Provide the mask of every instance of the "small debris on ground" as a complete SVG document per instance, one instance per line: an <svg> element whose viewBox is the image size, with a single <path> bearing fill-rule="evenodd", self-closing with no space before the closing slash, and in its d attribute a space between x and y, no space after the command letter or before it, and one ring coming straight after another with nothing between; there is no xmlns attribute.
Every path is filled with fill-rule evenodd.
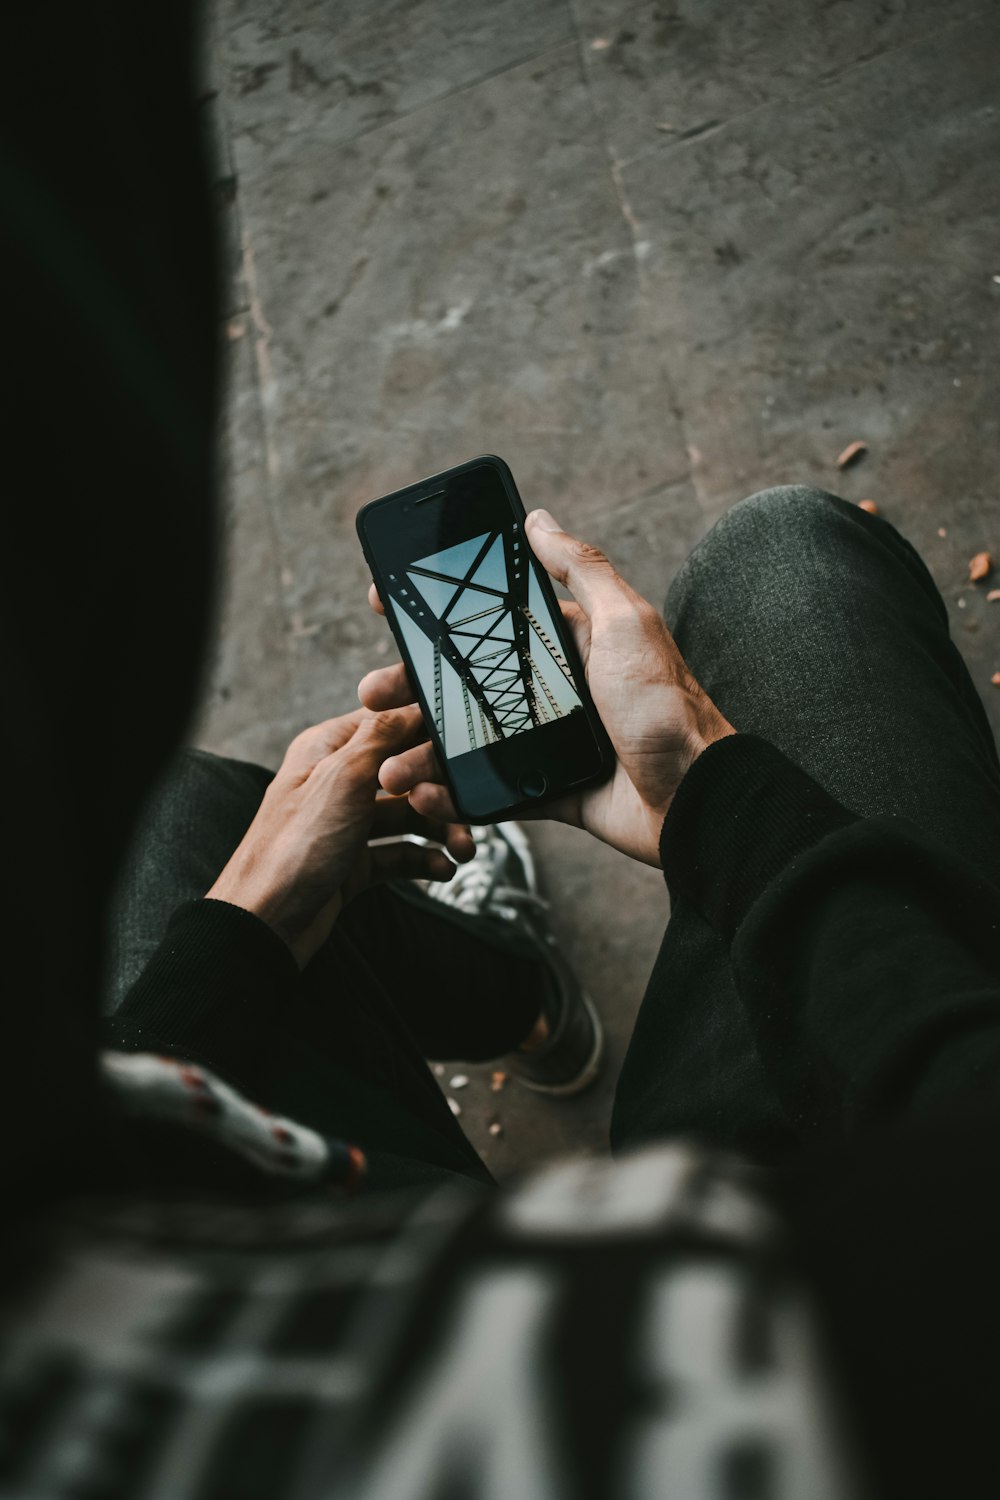
<svg viewBox="0 0 1000 1500"><path fill-rule="evenodd" d="M679 128L669 122L663 121L656 123L656 129L662 132L669 133L677 133Z"/></svg>
<svg viewBox="0 0 1000 1500"><path fill-rule="evenodd" d="M441 1077L444 1075L445 1069L444 1065L439 1063L433 1063L433 1071L436 1077Z"/></svg>
<svg viewBox="0 0 1000 1500"><path fill-rule="evenodd" d="M969 579L973 582L981 581L989 576L993 568L992 558L989 552L983 551L973 556L969 563Z"/></svg>
<svg viewBox="0 0 1000 1500"><path fill-rule="evenodd" d="M938 537L944 539L947 535L947 531L945 527L940 527L937 531Z"/></svg>
<svg viewBox="0 0 1000 1500"><path fill-rule="evenodd" d="M450 1079L449 1084L450 1087L457 1090L466 1088L470 1081L468 1076L461 1074L456 1074Z"/></svg>
<svg viewBox="0 0 1000 1500"><path fill-rule="evenodd" d="M307 624L301 613L292 613L289 634L296 639L310 638L318 634L323 628L321 623Z"/></svg>
<svg viewBox="0 0 1000 1500"><path fill-rule="evenodd" d="M503 1134L503 1125L498 1121L492 1121L488 1127L489 1136L498 1137ZM996 675L1000 678L1000 674Z"/></svg>
<svg viewBox="0 0 1000 1500"><path fill-rule="evenodd" d="M508 1074L500 1069L492 1072L490 1088L492 1092L500 1092L504 1087L507 1081Z"/></svg>
<svg viewBox="0 0 1000 1500"><path fill-rule="evenodd" d="M878 515L878 506L874 500L870 499L863 499L858 502L858 507L870 514L874 515Z"/></svg>
<svg viewBox="0 0 1000 1500"><path fill-rule="evenodd" d="M957 607L963 610L966 606L966 600L963 598L959 598L957 601Z"/></svg>
<svg viewBox="0 0 1000 1500"><path fill-rule="evenodd" d="M836 462L838 469L843 470L859 461L868 450L868 446L866 442L858 440L849 444L838 456Z"/></svg>
<svg viewBox="0 0 1000 1500"><path fill-rule="evenodd" d="M457 1117L462 1113L460 1104L452 1098L448 1097L447 1100L448 1105L453 1115Z"/></svg>
<svg viewBox="0 0 1000 1500"><path fill-rule="evenodd" d="M594 39L591 43L591 50L596 51L602 51L607 49L611 44L610 39L600 37Z"/></svg>
<svg viewBox="0 0 1000 1500"><path fill-rule="evenodd" d="M1000 589L993 589L988 592L986 597L988 602L995 602L1000 601Z"/></svg>

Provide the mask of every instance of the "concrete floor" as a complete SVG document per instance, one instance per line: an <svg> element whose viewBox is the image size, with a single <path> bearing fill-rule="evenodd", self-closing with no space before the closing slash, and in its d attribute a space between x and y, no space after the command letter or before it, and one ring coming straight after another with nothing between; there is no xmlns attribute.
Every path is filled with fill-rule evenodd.
<svg viewBox="0 0 1000 1500"><path fill-rule="evenodd" d="M968 558L987 547L1000 559L996 358L1000 281L995 179L1000 150L1000 16L985 0L747 0L408 0L217 0L211 65L220 156L218 196L228 235L228 572L217 650L197 740L223 752L274 763L299 727L354 705L357 680L391 650L385 626L369 614L353 517L367 499L486 450L509 460L528 506L544 504L577 533L607 549L634 586L658 601L695 541L745 493L797 480L875 501L925 557L950 608L954 635L999 731L1000 605L966 582ZM543 1102L509 1087L492 1095L483 1069L459 1095L463 1124L498 1176L566 1147L603 1150L613 1083L669 909L662 879L569 830L544 825L536 836L557 926L609 1027L611 1055L604 1083L574 1103ZM835 455L855 438L870 444L858 467L838 474Z"/></svg>

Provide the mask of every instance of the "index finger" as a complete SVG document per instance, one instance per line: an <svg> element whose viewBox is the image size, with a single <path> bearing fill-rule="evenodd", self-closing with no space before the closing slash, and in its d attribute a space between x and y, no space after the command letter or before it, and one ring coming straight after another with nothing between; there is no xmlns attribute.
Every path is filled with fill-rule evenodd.
<svg viewBox="0 0 1000 1500"><path fill-rule="evenodd" d="M643 602L617 571L604 553L563 530L547 511L539 509L528 514L525 524L527 538L536 557L552 578L569 589L586 615L591 618L598 610L607 613L624 606L632 608Z"/></svg>
<svg viewBox="0 0 1000 1500"><path fill-rule="evenodd" d="M419 705L411 703L397 708L374 711L362 708L357 726L345 749L384 757L409 747L427 738Z"/></svg>
<svg viewBox="0 0 1000 1500"><path fill-rule="evenodd" d="M349 741L328 758L329 767L346 767L350 775L377 787L379 771L386 759L424 740L426 735L420 710L415 704L402 708L372 712L366 709L359 710L358 723Z"/></svg>
<svg viewBox="0 0 1000 1500"><path fill-rule="evenodd" d="M303 730L291 741L282 760L281 773L306 777L314 766L347 743L353 735L364 713L364 709L358 709L311 726Z"/></svg>
<svg viewBox="0 0 1000 1500"><path fill-rule="evenodd" d="M401 662L368 672L358 685L358 697L362 704L370 710L392 709L412 704L416 699L405 667Z"/></svg>

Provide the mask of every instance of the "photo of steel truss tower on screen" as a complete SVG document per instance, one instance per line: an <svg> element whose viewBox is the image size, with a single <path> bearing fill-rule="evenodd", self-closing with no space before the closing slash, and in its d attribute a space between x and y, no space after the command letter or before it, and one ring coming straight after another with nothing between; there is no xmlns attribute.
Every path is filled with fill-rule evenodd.
<svg viewBox="0 0 1000 1500"><path fill-rule="evenodd" d="M387 578L389 596L447 755L452 758L566 716L583 708L568 665L560 650L548 605L526 556L526 544L518 526L492 530L417 561Z"/></svg>

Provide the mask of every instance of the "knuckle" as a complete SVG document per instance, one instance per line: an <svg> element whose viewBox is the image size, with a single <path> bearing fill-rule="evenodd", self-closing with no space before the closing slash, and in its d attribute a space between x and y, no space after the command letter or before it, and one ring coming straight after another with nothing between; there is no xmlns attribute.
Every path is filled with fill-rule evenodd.
<svg viewBox="0 0 1000 1500"><path fill-rule="evenodd" d="M313 730L303 730L290 741L283 757L281 769L286 772L301 767L313 759Z"/></svg>
<svg viewBox="0 0 1000 1500"><path fill-rule="evenodd" d="M379 710L373 712L368 722L370 733L380 739L386 739L398 733L399 727L398 718L392 710Z"/></svg>
<svg viewBox="0 0 1000 1500"><path fill-rule="evenodd" d="M610 569L611 565L605 554L598 548L584 541L574 540L571 550L574 562L583 567L590 568L602 567Z"/></svg>

